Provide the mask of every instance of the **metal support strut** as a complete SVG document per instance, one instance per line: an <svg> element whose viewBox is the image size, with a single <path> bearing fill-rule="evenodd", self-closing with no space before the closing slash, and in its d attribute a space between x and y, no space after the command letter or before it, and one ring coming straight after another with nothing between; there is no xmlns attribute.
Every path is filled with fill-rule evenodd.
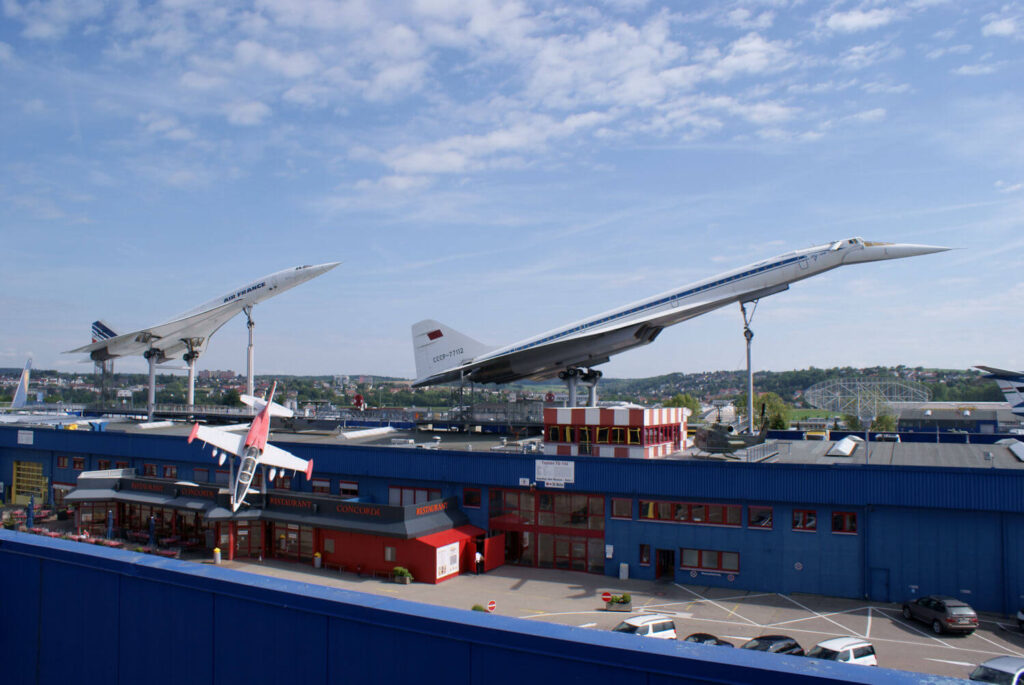
<svg viewBox="0 0 1024 685"><path fill-rule="evenodd" d="M247 388L246 392L250 396L254 394L254 345L253 341L254 323L252 316L252 305L242 308L247 318L248 336L247 359Z"/></svg>
<svg viewBox="0 0 1024 685"><path fill-rule="evenodd" d="M183 356L183 360L188 364L188 381L187 388L186 405L191 408L194 404L195 376L196 361L199 357L199 353L196 348L201 345L201 339L191 338L181 340L186 345L187 351Z"/></svg>
<svg viewBox="0 0 1024 685"><path fill-rule="evenodd" d="M568 396L566 406L571 408L577 406L577 387L580 382L589 388L587 406L596 407L598 399L597 390L598 381L603 375L601 371L590 369L585 370L575 367L570 367L559 373L559 378L566 383Z"/></svg>
<svg viewBox="0 0 1024 685"><path fill-rule="evenodd" d="M156 365L162 355L159 349L151 348L144 353L144 357L148 363L148 383L147 406L147 420L152 421L154 415L155 405L155 373Z"/></svg>
<svg viewBox="0 0 1024 685"><path fill-rule="evenodd" d="M753 381L751 359L751 345L754 334L750 328L750 324L756 311L759 300L753 300L753 307L748 318L745 303L741 301L740 305L744 323L744 336L746 340L747 384L747 412L748 424L747 429L749 434L754 435L754 423L753 408L754 404L753 389Z"/></svg>

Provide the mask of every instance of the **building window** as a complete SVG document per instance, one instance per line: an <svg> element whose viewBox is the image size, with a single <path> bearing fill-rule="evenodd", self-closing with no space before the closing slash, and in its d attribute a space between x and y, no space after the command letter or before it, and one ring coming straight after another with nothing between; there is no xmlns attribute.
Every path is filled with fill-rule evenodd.
<svg viewBox="0 0 1024 685"><path fill-rule="evenodd" d="M215 483L221 485L228 485L229 477L229 471L225 470L219 470L219 469L215 471Z"/></svg>
<svg viewBox="0 0 1024 685"><path fill-rule="evenodd" d="M833 512L832 517L832 532L836 533L857 534L857 514L853 512Z"/></svg>
<svg viewBox="0 0 1024 685"><path fill-rule="evenodd" d="M291 476L282 475L278 475L276 479L273 481L272 486L274 489L285 490L292 490L292 480Z"/></svg>
<svg viewBox="0 0 1024 685"><path fill-rule="evenodd" d="M611 514L612 518L627 519L632 519L632 500L624 498L612 498L612 509Z"/></svg>
<svg viewBox="0 0 1024 685"><path fill-rule="evenodd" d="M773 528L773 512L772 507L750 506L748 510L748 528L769 529Z"/></svg>
<svg viewBox="0 0 1024 685"><path fill-rule="evenodd" d="M322 494L330 494L330 481L326 479L312 479L311 484L312 492Z"/></svg>
<svg viewBox="0 0 1024 685"><path fill-rule="evenodd" d="M481 508L481 490L478 488L464 488L463 497L463 506L467 508Z"/></svg>
<svg viewBox="0 0 1024 685"><path fill-rule="evenodd" d="M793 510L792 525L793 530L802 531L816 531L816 512L813 510Z"/></svg>
<svg viewBox="0 0 1024 685"><path fill-rule="evenodd" d="M718 571L722 572L735 573L739 572L739 554L735 552L689 549L680 549L680 568L691 570Z"/></svg>
<svg viewBox="0 0 1024 685"><path fill-rule="evenodd" d="M115 468L120 469L126 469L130 468L129 463L130 462L124 461L118 461Z"/></svg>
<svg viewBox="0 0 1024 685"><path fill-rule="evenodd" d="M72 461L74 470L83 471L86 467L86 463L85 458L79 457L75 457Z"/></svg>
<svg viewBox="0 0 1024 685"><path fill-rule="evenodd" d="M109 470L111 467L111 461L108 459L98 459L97 462L97 468L100 470Z"/></svg>
<svg viewBox="0 0 1024 685"><path fill-rule="evenodd" d="M384 546L384 557L385 561L389 562L393 562L397 561L396 547L392 546Z"/></svg>
<svg viewBox="0 0 1024 685"><path fill-rule="evenodd" d="M143 464L143 475L149 477L157 477L157 468L155 464Z"/></svg>
<svg viewBox="0 0 1024 685"><path fill-rule="evenodd" d="M177 465L163 465L163 477L166 479L177 479Z"/></svg>
<svg viewBox="0 0 1024 685"><path fill-rule="evenodd" d="M742 522L742 507L738 505L710 504L674 502L666 501L650 501L640 500L640 519L658 521L739 527Z"/></svg>
<svg viewBox="0 0 1024 685"><path fill-rule="evenodd" d="M651 550L649 544L639 544L639 564L642 566L650 566L650 554Z"/></svg>
<svg viewBox="0 0 1024 685"><path fill-rule="evenodd" d="M339 481L338 495L345 497L358 497L358 483L349 481Z"/></svg>
<svg viewBox="0 0 1024 685"><path fill-rule="evenodd" d="M69 460L68 456L58 456L56 464L58 468L64 468L64 469L68 468Z"/></svg>
<svg viewBox="0 0 1024 685"><path fill-rule="evenodd" d="M389 504L400 506L418 504L442 498L440 489L433 489L402 487L389 487Z"/></svg>
<svg viewBox="0 0 1024 685"><path fill-rule="evenodd" d="M547 442L560 442L560 433L559 426L549 426L547 430Z"/></svg>
<svg viewBox="0 0 1024 685"><path fill-rule="evenodd" d="M209 468L194 468L193 473L193 479L198 483L209 483Z"/></svg>

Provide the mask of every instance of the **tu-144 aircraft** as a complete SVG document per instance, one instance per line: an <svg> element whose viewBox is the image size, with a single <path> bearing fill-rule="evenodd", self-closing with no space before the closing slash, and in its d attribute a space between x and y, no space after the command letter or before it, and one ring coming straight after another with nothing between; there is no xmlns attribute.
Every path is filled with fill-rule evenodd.
<svg viewBox="0 0 1024 685"><path fill-rule="evenodd" d="M244 436L225 429L203 426L195 422L188 438L189 444L197 438L205 443L214 445L214 458L221 450L220 461L221 465L228 453L242 458L231 488L231 500L232 512L237 511L244 501L257 467L263 465L272 467L267 480L273 480L278 469L305 473L307 480L312 478L313 461L299 458L289 452L268 443L271 416L293 416L293 411L272 401L277 387L275 382L266 400L248 395L242 395L242 401L259 410Z"/></svg>
<svg viewBox="0 0 1024 685"><path fill-rule="evenodd" d="M924 245L871 242L856 237L790 252L690 284L500 348L491 348L435 320L421 321L411 326L417 375L413 387L463 380L484 383L507 383L522 379L543 380L557 375L568 383L570 391L570 407L575 405L575 381L595 384L601 373L591 367L607 362L611 356L652 342L664 328L734 303L745 304L788 289L790 284L844 265L916 256L944 251L950 248Z"/></svg>

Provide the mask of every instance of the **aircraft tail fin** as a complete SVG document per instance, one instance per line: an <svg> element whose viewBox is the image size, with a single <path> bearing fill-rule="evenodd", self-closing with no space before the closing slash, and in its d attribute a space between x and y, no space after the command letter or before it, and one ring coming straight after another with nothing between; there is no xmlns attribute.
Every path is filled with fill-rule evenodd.
<svg viewBox="0 0 1024 685"><path fill-rule="evenodd" d="M417 381L424 380L455 368L493 349L466 335L434 320L427 319L413 324L412 331Z"/></svg>
<svg viewBox="0 0 1024 685"><path fill-rule="evenodd" d="M22 408L26 406L31 367L31 358L27 360L14 394L11 408Z"/></svg>
<svg viewBox="0 0 1024 685"><path fill-rule="evenodd" d="M116 337L117 333L105 322L101 320L97 320L92 323L91 331L92 335L92 342L96 342L107 339Z"/></svg>
<svg viewBox="0 0 1024 685"><path fill-rule="evenodd" d="M1024 373L979 365L975 367L988 373L986 378L994 379L1009 403L1014 414L1024 416Z"/></svg>

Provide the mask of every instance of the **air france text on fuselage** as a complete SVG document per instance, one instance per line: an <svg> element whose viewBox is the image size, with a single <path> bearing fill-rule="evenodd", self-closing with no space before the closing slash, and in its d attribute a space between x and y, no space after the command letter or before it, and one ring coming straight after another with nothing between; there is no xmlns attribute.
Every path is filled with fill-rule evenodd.
<svg viewBox="0 0 1024 685"><path fill-rule="evenodd" d="M242 297L247 294L258 289L265 287L267 281L264 281L248 287L233 294L226 296L222 302L226 303Z"/></svg>

